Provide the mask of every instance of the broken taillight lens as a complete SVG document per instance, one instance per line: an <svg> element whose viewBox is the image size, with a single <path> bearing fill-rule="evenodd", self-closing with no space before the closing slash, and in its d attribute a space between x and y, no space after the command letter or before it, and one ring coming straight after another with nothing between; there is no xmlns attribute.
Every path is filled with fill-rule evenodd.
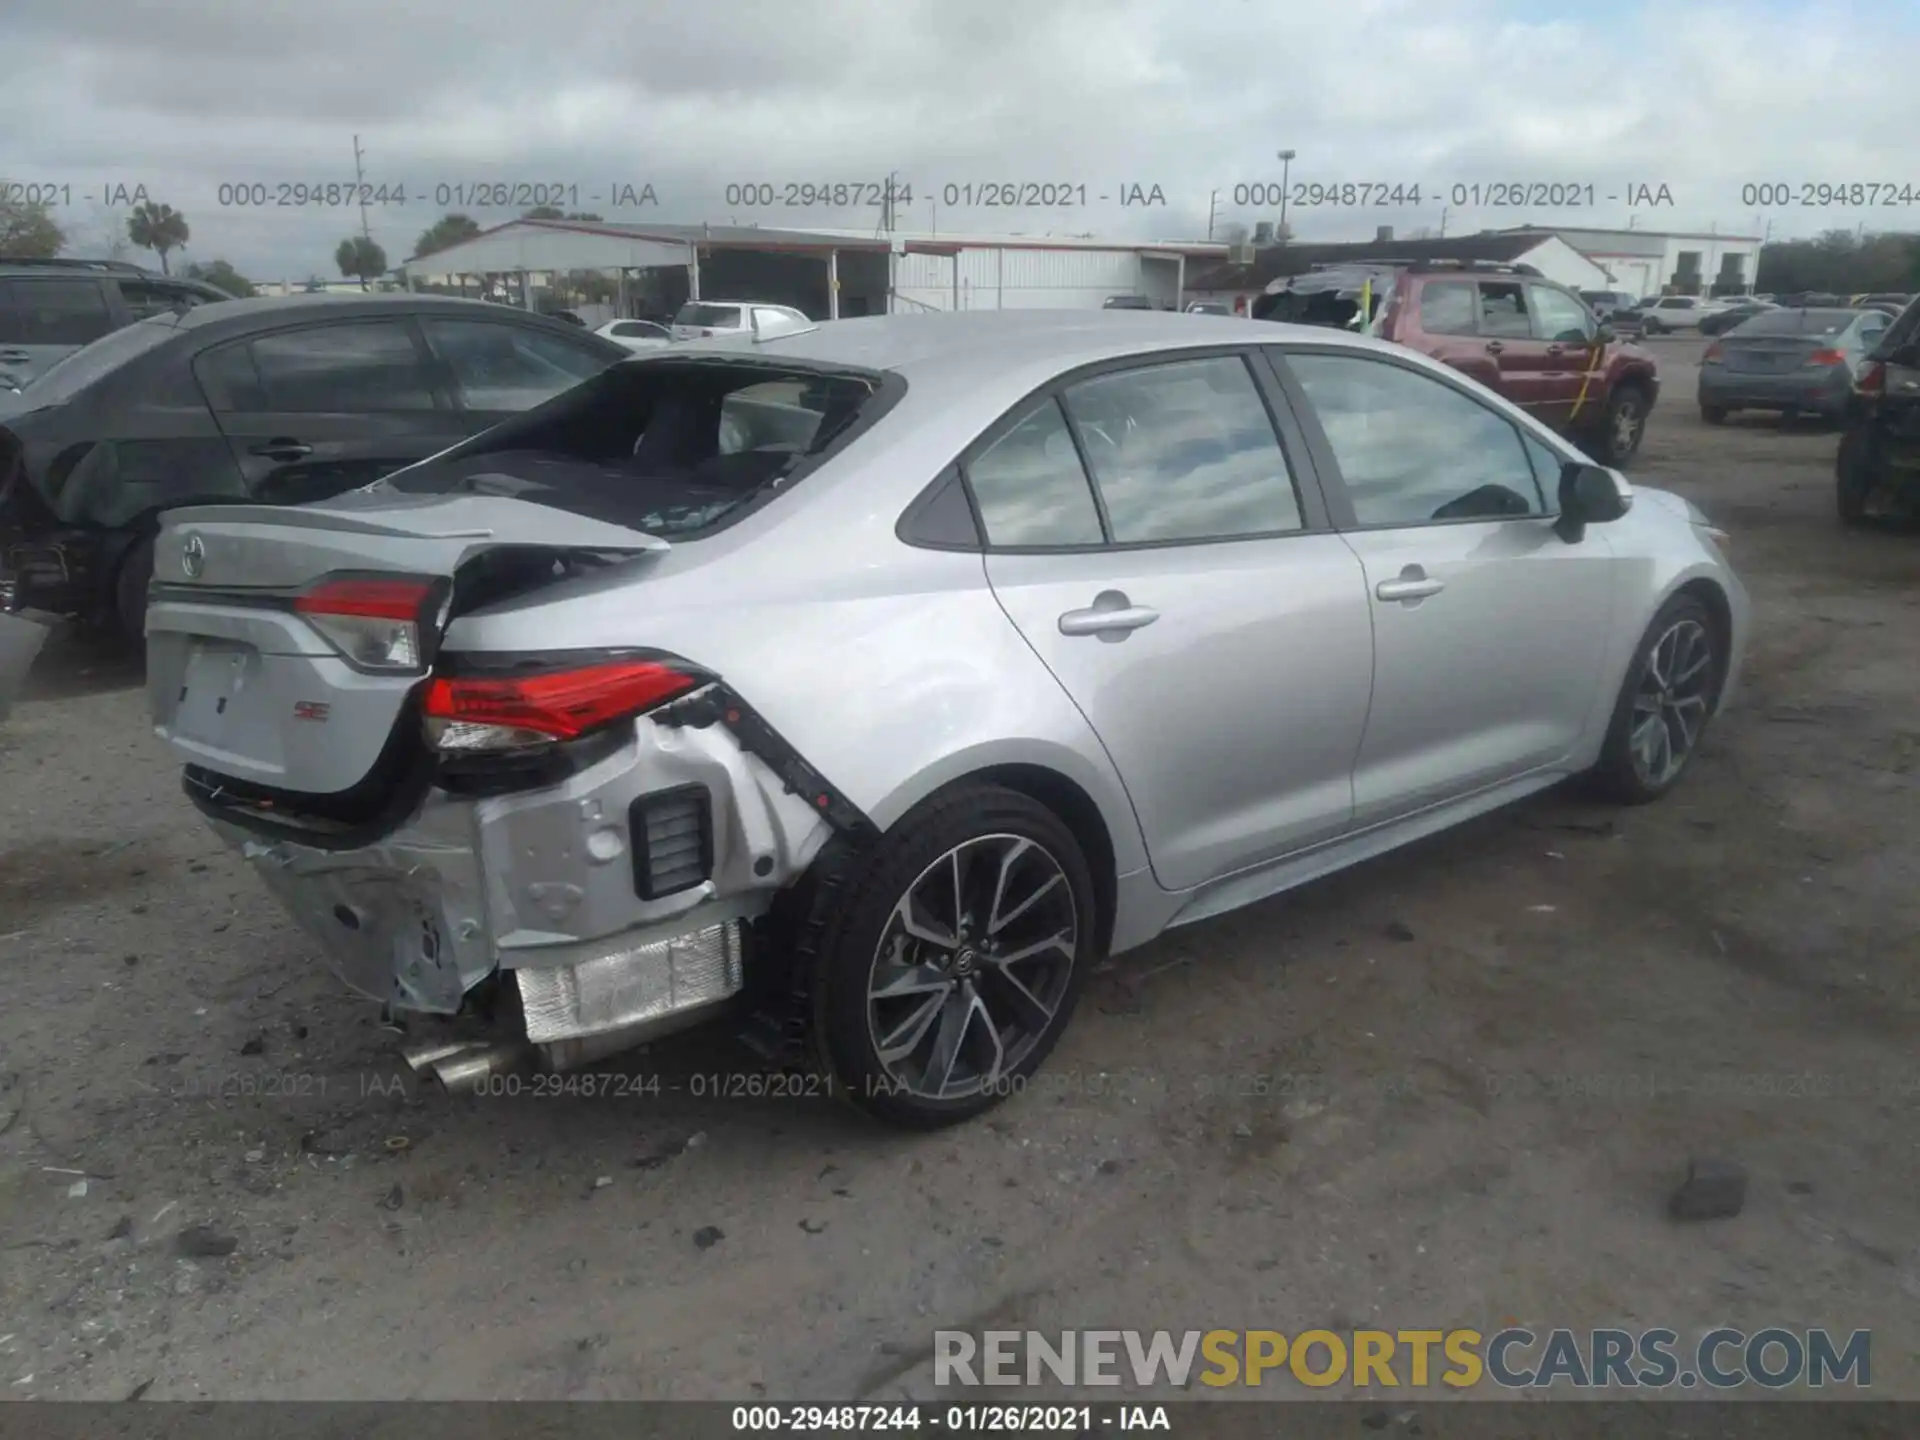
<svg viewBox="0 0 1920 1440"><path fill-rule="evenodd" d="M390 673L418 672L425 667L427 657L424 642L428 608L438 588L436 581L422 577L334 577L321 582L293 600L293 609L339 650L352 665L363 670Z"/></svg>
<svg viewBox="0 0 1920 1440"><path fill-rule="evenodd" d="M700 677L657 659L623 659L513 676L484 677L436 675L425 689L423 712L429 744L441 752L497 752L572 740L609 724L631 718L690 691L703 681Z"/></svg>
<svg viewBox="0 0 1920 1440"><path fill-rule="evenodd" d="M1702 357L1702 363L1720 363L1724 357L1724 347L1721 342L1716 341L1707 348Z"/></svg>
<svg viewBox="0 0 1920 1440"><path fill-rule="evenodd" d="M1803 363L1807 366L1817 366L1830 367L1845 363L1846 355L1844 351L1832 348L1815 349Z"/></svg>
<svg viewBox="0 0 1920 1440"><path fill-rule="evenodd" d="M1872 361L1862 368L1855 380L1855 390L1864 395L1881 395L1885 393L1886 369L1884 362Z"/></svg>

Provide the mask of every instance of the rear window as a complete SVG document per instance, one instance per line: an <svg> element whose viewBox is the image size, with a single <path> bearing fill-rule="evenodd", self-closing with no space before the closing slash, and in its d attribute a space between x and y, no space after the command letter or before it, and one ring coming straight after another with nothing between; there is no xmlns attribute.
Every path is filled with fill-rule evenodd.
<svg viewBox="0 0 1920 1440"><path fill-rule="evenodd" d="M1847 310L1781 310L1761 311L1737 327L1737 333L1741 338L1775 336L1827 336L1839 334L1859 319L1858 312Z"/></svg>
<svg viewBox="0 0 1920 1440"><path fill-rule="evenodd" d="M137 357L159 346L178 332L170 316L134 324L111 333L61 359L29 382L22 392L40 405L63 404L83 389Z"/></svg>
<svg viewBox="0 0 1920 1440"><path fill-rule="evenodd" d="M674 324L710 328L738 328L741 324L741 312L739 307L689 302L681 307L675 317Z"/></svg>
<svg viewBox="0 0 1920 1440"><path fill-rule="evenodd" d="M109 333L114 327L102 282L90 277L43 278L35 276L0 281L0 343L22 346L83 346Z"/></svg>
<svg viewBox="0 0 1920 1440"><path fill-rule="evenodd" d="M507 421L423 465L397 473L387 483L405 493L477 493L506 495L635 528L665 538L690 538L733 521L810 471L851 432L877 418L895 399L903 383L875 372L810 370L764 363L638 359L611 369L523 416Z"/></svg>

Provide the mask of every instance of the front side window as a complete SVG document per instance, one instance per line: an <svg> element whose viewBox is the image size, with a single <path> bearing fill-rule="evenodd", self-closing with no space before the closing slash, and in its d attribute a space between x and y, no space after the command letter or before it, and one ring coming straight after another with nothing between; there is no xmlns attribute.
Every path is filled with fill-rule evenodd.
<svg viewBox="0 0 1920 1440"><path fill-rule="evenodd" d="M1437 378L1372 357L1293 353L1285 359L1307 394L1332 449L1360 526L1411 526L1455 520L1509 518L1548 513L1542 489L1519 429L1504 417Z"/></svg>
<svg viewBox="0 0 1920 1440"><path fill-rule="evenodd" d="M1531 339L1532 326L1520 284L1483 282L1480 286L1480 316L1479 333L1490 337Z"/></svg>
<svg viewBox="0 0 1920 1440"><path fill-rule="evenodd" d="M1300 530L1303 524L1293 481L1272 422L1245 361L1231 356L1149 366L1086 380L1069 388L1063 397L1118 543L1232 538Z"/></svg>
<svg viewBox="0 0 1920 1440"><path fill-rule="evenodd" d="M1091 487L1058 402L1050 398L1035 408L964 468L990 544L1005 547L1099 545L1104 538Z"/></svg>
<svg viewBox="0 0 1920 1440"><path fill-rule="evenodd" d="M610 361L595 348L575 344L564 338L518 326L485 321L427 318L422 323L430 346L447 365L466 408L483 411L514 412L529 409L604 369Z"/></svg>
<svg viewBox="0 0 1920 1440"><path fill-rule="evenodd" d="M274 412L353 413L432 410L436 404L422 361L406 323L397 321L358 321L307 327L261 336L250 343L252 363L259 381L259 409Z"/></svg>
<svg viewBox="0 0 1920 1440"><path fill-rule="evenodd" d="M1571 295L1552 286L1532 285L1528 287L1528 303L1532 314L1533 338L1566 344L1588 344L1594 337L1594 328L1590 312Z"/></svg>

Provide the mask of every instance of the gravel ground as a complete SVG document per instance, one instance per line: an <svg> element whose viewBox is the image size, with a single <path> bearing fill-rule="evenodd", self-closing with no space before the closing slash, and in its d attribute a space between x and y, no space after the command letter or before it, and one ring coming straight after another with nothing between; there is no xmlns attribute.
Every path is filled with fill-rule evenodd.
<svg viewBox="0 0 1920 1440"><path fill-rule="evenodd" d="M1663 342L1667 391L1635 475L1688 493L1731 530L1760 621L1746 692L1667 802L1624 813L1555 793L1301 892L1159 941L1100 974L1041 1086L979 1124L927 1138L896 1135L822 1101L697 1098L698 1076L747 1064L724 1035L683 1036L623 1065L620 1096L444 1099L407 1076L377 1015L348 995L183 801L126 663L69 640L54 647L0 740L0 1393L13 1398L886 1398L928 1394L935 1326L1239 1328L1668 1325L1872 1327L1875 1393L1920 1398L1918 1194L1920 869L1914 842L1920 738L1920 537L1841 532L1830 501L1834 435L1746 419L1709 431L1692 407L1694 342ZM1752 1177L1739 1217L1685 1226L1666 1217L1666 1196L1696 1154L1737 1160Z"/></svg>

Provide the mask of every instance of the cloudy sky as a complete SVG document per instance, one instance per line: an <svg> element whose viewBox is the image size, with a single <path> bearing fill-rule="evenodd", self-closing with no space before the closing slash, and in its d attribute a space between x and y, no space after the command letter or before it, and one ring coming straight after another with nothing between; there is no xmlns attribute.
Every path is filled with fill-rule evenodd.
<svg viewBox="0 0 1920 1440"><path fill-rule="evenodd" d="M104 253L134 186L186 213L193 229L187 259L225 258L256 279L330 273L333 246L360 223L356 209L235 203L353 179L357 131L370 183L404 188L407 200L371 211L373 234L397 263L432 219L456 207L489 224L516 213L459 193L495 181L565 187L559 203L614 219L872 227L878 211L743 205L726 188L875 181L893 171L914 190L903 228L1202 238L1216 189L1222 222L1275 219L1278 207L1234 203L1237 188L1280 180L1279 148L1294 149L1294 182L1421 188L1421 203L1290 205L1287 219L1303 239L1368 238L1377 225L1465 231L1532 222L1806 236L1827 228L1920 229L1920 91L1907 61L1920 52L1920 7L1908 0L1861 4L1750 0L1738 5L1544 0L948 0L426 0L186 1L162 8L112 0L8 0L0 9L0 179L55 196L78 253ZM1071 188L1072 208L968 209L965 186L1026 181ZM1490 206L1488 187L1517 181L1577 191L1580 208ZM1880 186L1871 208L1800 187Z"/></svg>

